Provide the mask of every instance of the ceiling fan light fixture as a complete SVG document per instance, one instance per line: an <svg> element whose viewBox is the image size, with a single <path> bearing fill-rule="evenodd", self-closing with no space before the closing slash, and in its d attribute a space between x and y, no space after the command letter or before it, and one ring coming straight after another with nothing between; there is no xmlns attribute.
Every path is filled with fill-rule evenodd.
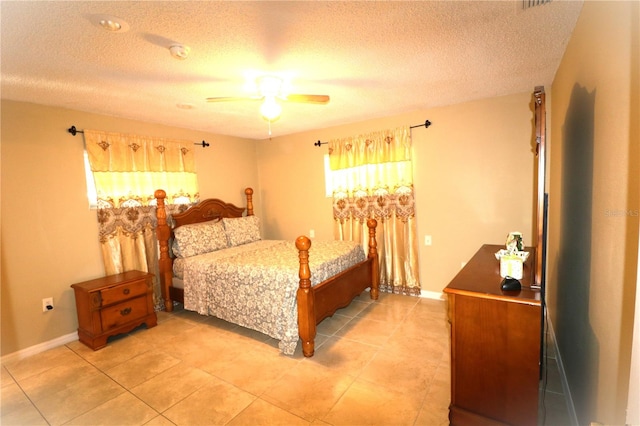
<svg viewBox="0 0 640 426"><path fill-rule="evenodd" d="M260 113L264 119L270 122L276 121L280 116L282 109L281 105L276 101L275 96L265 96L265 99L263 103L260 108Z"/></svg>
<svg viewBox="0 0 640 426"><path fill-rule="evenodd" d="M262 96L269 97L274 97L282 95L281 90L282 90L283 82L282 78L276 76L268 75L264 75L259 78L258 83L259 91Z"/></svg>

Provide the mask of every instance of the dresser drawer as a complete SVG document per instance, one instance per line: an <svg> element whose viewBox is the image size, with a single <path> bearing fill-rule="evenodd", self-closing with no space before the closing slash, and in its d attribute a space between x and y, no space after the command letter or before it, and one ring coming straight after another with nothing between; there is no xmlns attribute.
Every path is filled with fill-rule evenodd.
<svg viewBox="0 0 640 426"><path fill-rule="evenodd" d="M114 287L101 290L101 294L102 306L106 306L110 304L120 302L120 301L133 298L137 296L144 295L149 289L146 280L141 280L139 281L135 281L127 284L119 285Z"/></svg>
<svg viewBox="0 0 640 426"><path fill-rule="evenodd" d="M136 298L111 306L103 308L100 313L102 324L102 329L106 331L107 330L118 326L144 317L148 314L147 309L147 299L145 296Z"/></svg>

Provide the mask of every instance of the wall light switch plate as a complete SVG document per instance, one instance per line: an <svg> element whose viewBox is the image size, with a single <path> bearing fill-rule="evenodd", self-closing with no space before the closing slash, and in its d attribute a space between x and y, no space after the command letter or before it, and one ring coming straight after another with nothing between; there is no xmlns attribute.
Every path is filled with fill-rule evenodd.
<svg viewBox="0 0 640 426"><path fill-rule="evenodd" d="M425 246L431 246L432 244L432 237L429 235L425 235L425 239L424 242Z"/></svg>
<svg viewBox="0 0 640 426"><path fill-rule="evenodd" d="M311 238L315 238L315 231L314 229L310 229L309 233L309 237Z"/></svg>

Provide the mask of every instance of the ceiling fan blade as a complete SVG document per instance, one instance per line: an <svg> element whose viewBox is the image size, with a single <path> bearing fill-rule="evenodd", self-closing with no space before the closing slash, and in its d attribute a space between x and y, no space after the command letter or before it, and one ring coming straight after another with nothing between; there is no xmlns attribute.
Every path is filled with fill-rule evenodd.
<svg viewBox="0 0 640 426"><path fill-rule="evenodd" d="M212 97L206 98L207 102L218 102L237 101L241 101L260 100L264 98L259 96L254 96L252 97Z"/></svg>
<svg viewBox="0 0 640 426"><path fill-rule="evenodd" d="M325 104L329 102L330 98L328 95L318 95L296 94L290 94L286 96L286 101L293 102L306 103L321 104Z"/></svg>

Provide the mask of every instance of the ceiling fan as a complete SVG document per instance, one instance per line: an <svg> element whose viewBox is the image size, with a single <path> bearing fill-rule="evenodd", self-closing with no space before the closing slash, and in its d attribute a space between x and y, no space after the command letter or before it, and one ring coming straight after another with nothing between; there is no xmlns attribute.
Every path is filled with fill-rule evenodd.
<svg viewBox="0 0 640 426"><path fill-rule="evenodd" d="M260 108L260 112L263 118L270 122L277 120L280 116L282 109L278 101L317 104L327 104L331 98L327 95L289 94L283 90L284 82L281 77L270 75L263 75L256 78L256 87L257 91L256 95L247 97L211 97L207 98L208 102L242 101L251 100L264 101Z"/></svg>

